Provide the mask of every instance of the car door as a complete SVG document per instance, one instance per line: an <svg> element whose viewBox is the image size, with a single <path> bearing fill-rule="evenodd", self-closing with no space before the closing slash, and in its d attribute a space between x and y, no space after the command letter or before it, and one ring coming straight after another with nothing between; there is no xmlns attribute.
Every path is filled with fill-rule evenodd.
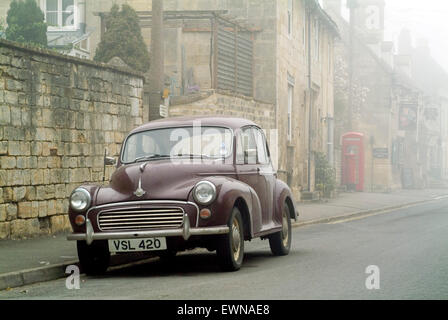
<svg viewBox="0 0 448 320"><path fill-rule="evenodd" d="M269 217L272 216L272 197L269 196L266 176L267 168L265 149L261 147L262 142L259 142L260 135L257 128L252 126L250 127L244 127L237 136L236 172L239 180L247 184L253 188L257 195L260 201L261 211L261 216L259 217L253 216L254 233L262 231L269 222Z"/></svg>
<svg viewBox="0 0 448 320"><path fill-rule="evenodd" d="M267 146L266 138L264 132L259 128L253 127L254 131L255 139L257 147L257 158L259 179L261 183L265 185L265 196L264 205L266 209L263 213L263 229L268 229L274 227L273 222L273 198L275 183L275 179L274 172L269 153Z"/></svg>

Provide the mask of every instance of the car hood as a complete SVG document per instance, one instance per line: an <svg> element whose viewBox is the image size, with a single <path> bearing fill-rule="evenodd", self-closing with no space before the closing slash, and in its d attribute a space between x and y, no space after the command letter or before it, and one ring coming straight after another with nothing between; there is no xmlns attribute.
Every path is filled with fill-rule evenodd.
<svg viewBox="0 0 448 320"><path fill-rule="evenodd" d="M169 160L148 161L142 172L141 167L144 163L143 162L120 166L114 173L111 178L109 186L101 187L98 191L96 197L96 205L119 202L145 200L168 200L187 201L191 190L194 185L201 180L214 175L234 175L234 165L224 164L222 160L217 161L207 160L191 160L185 161L181 164L174 163ZM141 187L146 193L139 197L135 193L140 184L141 179Z"/></svg>

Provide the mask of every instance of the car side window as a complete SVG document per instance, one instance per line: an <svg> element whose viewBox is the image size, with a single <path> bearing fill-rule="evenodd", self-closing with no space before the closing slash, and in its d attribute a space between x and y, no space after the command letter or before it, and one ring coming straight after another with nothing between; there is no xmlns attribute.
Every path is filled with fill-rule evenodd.
<svg viewBox="0 0 448 320"><path fill-rule="evenodd" d="M261 130L257 128L253 128L256 143L257 149L257 155L258 163L261 164L267 164L269 163L269 159L268 154L266 147L266 140L264 134Z"/></svg>
<svg viewBox="0 0 448 320"><path fill-rule="evenodd" d="M237 151L238 153L239 150L240 154L237 153L237 163L240 164L257 164L257 146L255 138L253 131L253 128L250 127L242 129L238 143L242 148L237 147Z"/></svg>
<svg viewBox="0 0 448 320"><path fill-rule="evenodd" d="M236 138L236 164L240 165L244 164L244 155L242 139L242 132L238 132Z"/></svg>

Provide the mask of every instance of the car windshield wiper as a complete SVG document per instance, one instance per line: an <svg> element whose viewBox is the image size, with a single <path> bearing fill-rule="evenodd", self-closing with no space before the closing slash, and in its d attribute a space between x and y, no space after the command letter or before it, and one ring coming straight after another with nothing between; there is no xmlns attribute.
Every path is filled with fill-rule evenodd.
<svg viewBox="0 0 448 320"><path fill-rule="evenodd" d="M187 157L191 158L212 159L220 159L225 157L221 156L223 157L213 157L208 155L202 154L181 154L183 155L179 155L179 157Z"/></svg>
<svg viewBox="0 0 448 320"><path fill-rule="evenodd" d="M167 155L153 154L154 155L149 155L136 158L134 161L135 163L140 162L147 161L155 159L165 158L169 158L170 156L171 155Z"/></svg>

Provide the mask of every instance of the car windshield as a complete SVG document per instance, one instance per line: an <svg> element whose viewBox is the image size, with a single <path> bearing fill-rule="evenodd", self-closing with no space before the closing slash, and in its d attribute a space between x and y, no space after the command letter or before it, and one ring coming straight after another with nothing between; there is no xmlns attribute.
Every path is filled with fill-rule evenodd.
<svg viewBox="0 0 448 320"><path fill-rule="evenodd" d="M128 163L161 159L186 157L195 158L210 158L215 159L228 157L232 151L232 130L220 127L205 127L181 127L157 129L140 132L133 134L126 140L121 159L123 163Z"/></svg>

